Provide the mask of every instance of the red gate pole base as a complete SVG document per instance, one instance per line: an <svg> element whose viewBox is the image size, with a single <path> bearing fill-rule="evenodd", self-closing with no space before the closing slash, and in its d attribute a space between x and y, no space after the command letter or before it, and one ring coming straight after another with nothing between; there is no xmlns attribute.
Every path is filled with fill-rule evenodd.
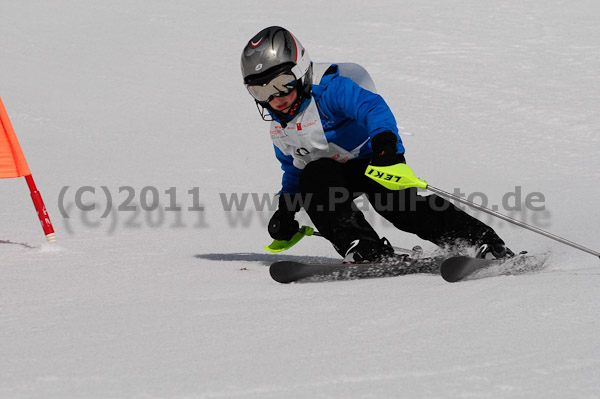
<svg viewBox="0 0 600 399"><path fill-rule="evenodd" d="M27 175L25 178L27 183L30 190L31 196L41 224L43 229L46 236L47 241L52 242L56 242L56 238L54 230L44 203L40 194L31 175Z"/></svg>

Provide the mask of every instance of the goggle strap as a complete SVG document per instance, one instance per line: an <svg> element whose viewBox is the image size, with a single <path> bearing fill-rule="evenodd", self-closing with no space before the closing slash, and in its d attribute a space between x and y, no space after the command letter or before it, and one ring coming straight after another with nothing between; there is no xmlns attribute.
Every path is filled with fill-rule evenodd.
<svg viewBox="0 0 600 399"><path fill-rule="evenodd" d="M305 75L309 68L311 63L310 59L306 50L304 50L304 53L301 58L297 64L293 66L291 70L297 80L299 80Z"/></svg>

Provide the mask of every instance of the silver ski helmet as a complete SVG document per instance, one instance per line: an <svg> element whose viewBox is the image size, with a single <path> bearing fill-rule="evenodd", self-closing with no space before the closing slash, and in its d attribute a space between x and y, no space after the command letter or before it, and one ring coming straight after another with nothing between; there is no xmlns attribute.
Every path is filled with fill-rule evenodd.
<svg viewBox="0 0 600 399"><path fill-rule="evenodd" d="M258 106L262 107L261 116L266 119L264 109L268 109L271 113L280 118L288 118L296 114L305 100L310 99L312 84L312 65L307 51L295 37L287 30L278 26L273 26L264 29L255 35L246 45L241 55L241 68L244 84L255 100ZM294 89L298 89L298 99L287 114L283 114L272 109L268 104L274 96L288 95Z"/></svg>

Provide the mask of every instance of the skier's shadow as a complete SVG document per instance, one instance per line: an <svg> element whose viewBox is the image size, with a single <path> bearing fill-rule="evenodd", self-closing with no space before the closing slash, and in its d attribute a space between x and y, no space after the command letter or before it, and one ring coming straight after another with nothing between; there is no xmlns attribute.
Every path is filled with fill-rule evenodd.
<svg viewBox="0 0 600 399"><path fill-rule="evenodd" d="M339 263L340 259L318 256L305 256L272 254L254 253L209 253L207 254L198 254L194 256L195 258L216 261L229 261L248 262L259 263L263 265L268 266L277 261L285 260L288 261L292 261L316 263Z"/></svg>

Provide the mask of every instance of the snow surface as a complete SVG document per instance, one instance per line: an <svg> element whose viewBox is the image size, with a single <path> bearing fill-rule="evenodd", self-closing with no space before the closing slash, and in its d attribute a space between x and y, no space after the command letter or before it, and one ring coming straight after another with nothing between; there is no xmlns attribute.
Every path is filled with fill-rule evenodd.
<svg viewBox="0 0 600 399"><path fill-rule="evenodd" d="M0 93L57 231L58 245L45 244L24 179L3 179L0 194L0 398L600 398L600 263L594 257L528 231L493 221L493 225L513 249L553 253L544 271L449 284L431 275L330 283L279 285L270 279L267 264L283 257L328 261L338 258L331 246L320 238L308 238L284 255L268 255L261 247L271 242L264 227L271 213L248 204L244 212L227 211L220 194L272 194L279 189L280 173L266 129L241 81L238 56L247 40L264 27L278 23L294 31L315 61L356 62L366 67L403 128L415 135L404 137L408 161L418 175L441 189L485 193L491 207L519 185L523 194L543 193L545 210L510 214L598 251L600 151L600 7L597 1L369 1L288 2L266 3L144 0L91 2L26 0L1 2ZM399 246L421 245L429 251L432 245L390 227L370 214L378 230ZM96 189L81 193L84 205L97 204L97 210L83 213L74 204L78 188ZM102 219L109 192L114 208ZM161 200L158 210L151 210L153 193ZM115 208L135 205L137 213ZM164 211L179 204L182 211Z"/></svg>

